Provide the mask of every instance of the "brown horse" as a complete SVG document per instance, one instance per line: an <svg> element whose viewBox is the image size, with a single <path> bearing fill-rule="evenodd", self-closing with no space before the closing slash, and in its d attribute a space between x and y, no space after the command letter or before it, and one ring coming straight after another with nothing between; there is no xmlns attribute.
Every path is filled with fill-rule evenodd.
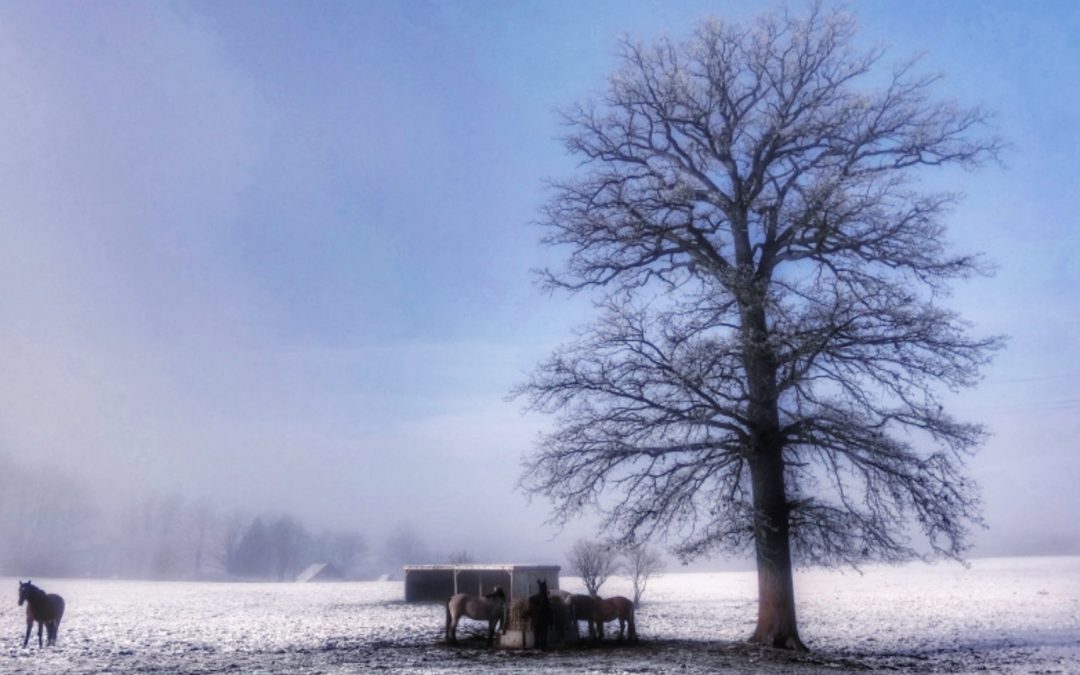
<svg viewBox="0 0 1080 675"><path fill-rule="evenodd" d="M58 628L64 612L65 604L61 596L54 594L46 594L45 591L35 586L29 581L19 583L19 593L18 606L27 603L26 623L27 627L23 647L27 646L32 630L33 622L38 622L38 631L39 649L42 645L42 627L47 629L47 644L51 646L56 643Z"/></svg>
<svg viewBox="0 0 1080 675"><path fill-rule="evenodd" d="M637 640L634 606L632 601L622 596L614 596L605 600L599 596L579 595L572 596L570 603L577 621L584 620L588 622L589 638L596 640L603 640L604 634L604 623L615 620L619 620L619 632L618 639L622 640L628 628L628 638L633 641Z"/></svg>
<svg viewBox="0 0 1080 675"><path fill-rule="evenodd" d="M625 631L630 641L637 641L635 614L635 610L633 602L624 596L615 596L605 599L596 597L594 619L597 624L598 639L602 640L604 636L604 623L617 619L619 623L619 632L618 639L623 640Z"/></svg>
<svg viewBox="0 0 1080 675"><path fill-rule="evenodd" d="M457 644L456 635L458 622L462 616L481 621L488 621L488 630L487 645L492 646L496 625L505 626L505 616L506 598L505 593L501 587L496 587L494 591L481 597L460 593L453 596L446 602L446 639L449 644Z"/></svg>

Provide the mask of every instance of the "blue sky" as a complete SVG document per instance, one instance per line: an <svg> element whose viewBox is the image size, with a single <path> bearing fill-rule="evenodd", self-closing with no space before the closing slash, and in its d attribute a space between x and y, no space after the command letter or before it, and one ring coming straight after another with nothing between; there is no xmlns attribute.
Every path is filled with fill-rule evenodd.
<svg viewBox="0 0 1080 675"><path fill-rule="evenodd" d="M491 2L226 3L0 3L0 402L0 452L57 465L106 483L119 494L162 489L209 496L225 506L291 509L308 519L378 532L406 520L444 549L459 543L490 557L536 557L536 530L551 534L556 550L574 535L544 529L545 507L513 492L520 458L545 423L503 399L512 385L589 314L583 301L544 295L533 287L529 269L557 261L555 252L541 249L533 226L546 178L568 175L576 165L561 149L556 108L597 93L614 67L617 36L683 35L706 13L740 21L768 6L749 2ZM1080 437L1080 301L1078 140L1080 124L1080 10L1071 2L864 2L854 5L864 45L889 44L887 62L922 53L924 69L945 74L940 93L997 110L996 128L1011 143L1002 167L927 175L927 186L961 190L968 196L949 221L956 248L983 251L999 271L957 289L953 302L983 332L1013 336L979 390L958 397L956 411L989 423L997 435L970 466L984 486L990 530L978 536L983 553L1080 549L1070 516L1079 510Z"/></svg>

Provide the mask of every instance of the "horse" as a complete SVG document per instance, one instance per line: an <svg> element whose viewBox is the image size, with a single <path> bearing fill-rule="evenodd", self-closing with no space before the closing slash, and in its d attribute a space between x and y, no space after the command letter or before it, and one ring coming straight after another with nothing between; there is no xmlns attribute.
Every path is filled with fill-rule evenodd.
<svg viewBox="0 0 1080 675"><path fill-rule="evenodd" d="M63 616L65 604L61 596L54 594L48 594L43 590L34 586L29 579L26 583L20 581L18 604L20 606L27 602L26 623L26 631L23 648L27 647L32 630L32 626L35 620L38 624L38 632L39 648L42 648L42 627L46 627L48 638L46 644L50 646L55 645L60 622Z"/></svg>
<svg viewBox="0 0 1080 675"><path fill-rule="evenodd" d="M529 604L535 649L548 650L548 634L553 622L553 615L551 601L547 587L546 580L539 580L538 584L539 592L529 597Z"/></svg>
<svg viewBox="0 0 1080 675"><path fill-rule="evenodd" d="M623 596L614 596L607 599L596 597L594 605L594 619L597 625L597 639L602 640L604 636L604 623L617 619L619 623L619 631L618 640L624 640L624 630L628 628L628 637L632 642L637 640L634 602Z"/></svg>
<svg viewBox="0 0 1080 675"><path fill-rule="evenodd" d="M496 624L505 627L505 617L506 597L505 593L501 587L496 587L493 592L480 597L462 593L456 594L449 598L446 604L446 639L449 644L457 644L456 635L458 622L462 616L481 621L488 621L488 630L487 645L492 646Z"/></svg>
<svg viewBox="0 0 1080 675"><path fill-rule="evenodd" d="M569 597L568 604L574 621L587 621L588 635L590 639L595 640L596 634L594 618L595 606L595 600L594 596L579 594L575 594Z"/></svg>
<svg viewBox="0 0 1080 675"><path fill-rule="evenodd" d="M629 640L637 641L636 626L633 602L622 596L616 596L606 599L595 596L577 594L571 597L571 604L576 620L584 620L588 622L589 638L599 641L604 639L604 623L618 619L619 623L619 640L623 640L627 627Z"/></svg>
<svg viewBox="0 0 1080 675"><path fill-rule="evenodd" d="M568 630L574 623L572 610L569 604L569 599L571 594L555 590L549 592L549 600L551 607L551 619L554 639L557 644L562 645L577 641L576 628L571 638L568 634Z"/></svg>

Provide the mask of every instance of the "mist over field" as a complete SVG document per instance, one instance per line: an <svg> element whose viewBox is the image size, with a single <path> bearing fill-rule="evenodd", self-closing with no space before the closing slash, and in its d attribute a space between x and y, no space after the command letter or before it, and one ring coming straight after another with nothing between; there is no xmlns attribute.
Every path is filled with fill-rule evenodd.
<svg viewBox="0 0 1080 675"><path fill-rule="evenodd" d="M0 606L0 672L646 672L1073 672L1080 661L1080 452L1080 323L1079 134L1080 6L1069 2L864 4L848 8L830 0L771 10L760 2L495 2L422 0L290 4L113 2L0 4L0 583L20 599ZM604 596L635 617L641 640L560 642L559 649L487 650L477 623L456 646L449 625L452 606L511 622L541 646L552 629L606 621ZM479 597L412 603L403 567L437 563L562 565L561 578L526 578L499 594L480 565L465 570ZM458 569L422 570L431 596L458 593ZM54 644L33 648L34 621ZM585 597L545 593L547 582Z"/></svg>
<svg viewBox="0 0 1080 675"><path fill-rule="evenodd" d="M871 3L810 2L785 8L757 2L385 0L296 4L111 1L0 3L0 599L0 673L209 672L779 672L1068 673L1080 670L1080 415L1080 190L1080 5L1071 2ZM552 649L485 649L486 624L466 618L458 646L449 637L447 604L406 601L405 565L462 564L485 596L484 562L562 566L550 584L575 594L633 597L639 641L569 640ZM484 596L535 640L560 621L599 620L600 600L546 594L502 569L512 597ZM37 649L40 624L56 644Z"/></svg>

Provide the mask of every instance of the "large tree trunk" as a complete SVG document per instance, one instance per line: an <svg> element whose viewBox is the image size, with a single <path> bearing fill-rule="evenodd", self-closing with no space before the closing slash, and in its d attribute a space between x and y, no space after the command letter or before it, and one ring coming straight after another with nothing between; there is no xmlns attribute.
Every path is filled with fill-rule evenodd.
<svg viewBox="0 0 1080 675"><path fill-rule="evenodd" d="M748 308L744 315L744 334L747 338L746 362L753 436L749 464L753 494L755 542L759 592L758 623L750 642L766 646L801 651L808 651L798 634L794 601L794 591L790 541L789 507L785 482L783 446L780 430L775 357L768 345L768 332L764 307L759 303ZM760 291L758 297L764 297L766 292Z"/></svg>
<svg viewBox="0 0 1080 675"><path fill-rule="evenodd" d="M780 431L779 393L777 387L777 358L769 346L769 326L766 316L767 281L759 280L747 287L751 292L743 296L742 331L745 348L743 355L750 405L748 409L752 426L750 461L751 486L754 491L754 540L757 563L757 627L749 641L754 644L800 651L808 651L799 636L798 626L795 621L795 584L792 573L791 525L788 520L787 488L784 482L784 444ZM739 237L734 238L744 267L752 267L752 247L742 227Z"/></svg>
<svg viewBox="0 0 1080 675"><path fill-rule="evenodd" d="M755 511L755 531L759 602L757 626L749 642L770 647L803 651L808 651L798 634L794 600L793 572L790 547L788 511L784 478L782 455L778 450L771 449L751 462L751 473Z"/></svg>

